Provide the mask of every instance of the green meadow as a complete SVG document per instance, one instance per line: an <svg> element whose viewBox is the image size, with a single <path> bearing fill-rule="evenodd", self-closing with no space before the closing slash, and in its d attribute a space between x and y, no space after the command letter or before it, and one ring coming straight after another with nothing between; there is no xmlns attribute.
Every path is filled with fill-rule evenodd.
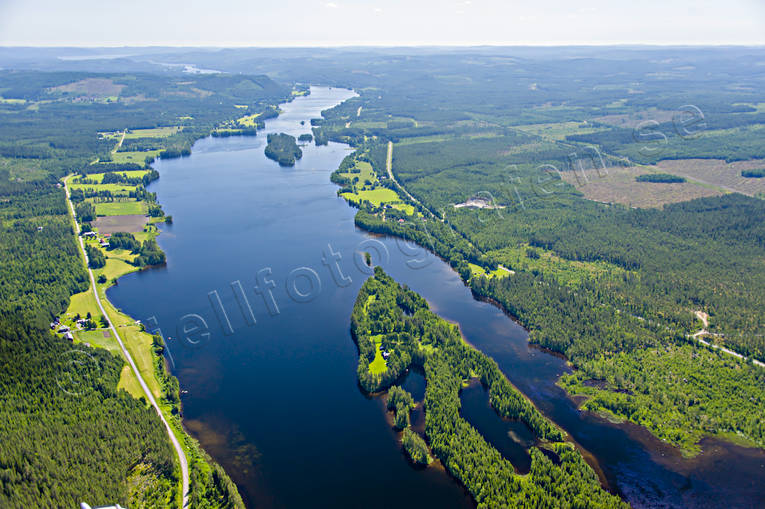
<svg viewBox="0 0 765 509"><path fill-rule="evenodd" d="M146 214L147 210L146 204L144 202L132 201L125 201L121 202L108 202L94 203L97 216L135 215L140 214Z"/></svg>

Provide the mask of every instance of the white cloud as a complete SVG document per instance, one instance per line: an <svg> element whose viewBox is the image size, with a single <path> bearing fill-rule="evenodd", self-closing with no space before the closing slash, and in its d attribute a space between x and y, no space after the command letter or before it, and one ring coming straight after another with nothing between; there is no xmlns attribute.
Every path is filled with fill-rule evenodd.
<svg viewBox="0 0 765 509"><path fill-rule="evenodd" d="M339 7L338 4L337 4L333 2L329 2L325 4L326 9L327 8L336 9Z"/></svg>

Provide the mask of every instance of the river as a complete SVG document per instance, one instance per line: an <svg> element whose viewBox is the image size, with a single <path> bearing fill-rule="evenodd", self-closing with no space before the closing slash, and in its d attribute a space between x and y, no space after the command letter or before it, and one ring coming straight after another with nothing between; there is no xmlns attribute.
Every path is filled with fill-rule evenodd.
<svg viewBox="0 0 765 509"><path fill-rule="evenodd" d="M440 468L414 469L405 459L380 399L364 396L356 381L357 352L349 333L349 317L358 290L368 274L358 252L371 251L375 263L425 297L435 312L460 326L467 341L494 358L510 380L547 415L571 434L610 487L638 507L762 507L765 481L765 453L716 441L705 441L703 454L689 461L636 426L612 424L579 410L554 381L568 369L563 359L528 345L526 331L491 304L477 301L447 264L428 252L395 239L375 237L354 227L354 210L338 197L329 176L350 150L345 144L304 145L302 159L292 168L282 168L264 156L265 133L285 132L296 136L310 131L310 118L353 95L351 91L313 87L310 94L283 105L283 115L266 122L266 130L256 137L206 138L195 143L191 157L154 163L162 178L149 185L175 223L163 226L158 242L167 255L167 266L127 275L107 292L112 303L166 337L172 370L181 382L185 426L234 479L249 507L473 507L470 496ZM488 406L486 394L479 385L463 390L463 415L523 471L529 436L519 424L502 422ZM405 382L416 393L424 391L422 377L413 372Z"/></svg>

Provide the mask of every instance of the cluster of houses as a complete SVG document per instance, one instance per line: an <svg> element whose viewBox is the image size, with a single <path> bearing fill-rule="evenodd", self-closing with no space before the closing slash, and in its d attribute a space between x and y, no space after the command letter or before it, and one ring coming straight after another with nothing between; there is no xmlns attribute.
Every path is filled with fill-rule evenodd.
<svg viewBox="0 0 765 509"><path fill-rule="evenodd" d="M104 234L103 236L104 238L99 242L100 246L104 248L108 248L109 246L109 242L108 238L112 235L110 234ZM96 232L91 231L81 234L85 238L92 238L97 239L98 235Z"/></svg>
<svg viewBox="0 0 765 509"><path fill-rule="evenodd" d="M63 335L67 340L73 341L73 336L69 327L60 323L58 319L54 320L50 325L51 330L56 330L56 332Z"/></svg>
<svg viewBox="0 0 765 509"><path fill-rule="evenodd" d="M58 318L56 318L55 321L50 323L50 328L68 340L73 341L72 331L68 325L62 324ZM87 325L89 319L81 318L75 321L78 329L81 329Z"/></svg>

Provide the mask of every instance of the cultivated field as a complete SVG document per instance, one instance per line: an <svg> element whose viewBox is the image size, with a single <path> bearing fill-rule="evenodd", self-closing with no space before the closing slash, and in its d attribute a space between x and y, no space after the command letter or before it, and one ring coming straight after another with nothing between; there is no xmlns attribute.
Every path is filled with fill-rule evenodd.
<svg viewBox="0 0 765 509"><path fill-rule="evenodd" d="M104 234L112 234L116 232L127 232L134 233L143 231L144 226L147 222L146 216L142 214L133 214L131 215L124 215L99 217L93 222L93 226L98 229L99 233Z"/></svg>
<svg viewBox="0 0 765 509"><path fill-rule="evenodd" d="M145 202L131 201L125 201L121 202L108 202L94 203L97 216L111 216L134 215L145 215L147 211Z"/></svg>

